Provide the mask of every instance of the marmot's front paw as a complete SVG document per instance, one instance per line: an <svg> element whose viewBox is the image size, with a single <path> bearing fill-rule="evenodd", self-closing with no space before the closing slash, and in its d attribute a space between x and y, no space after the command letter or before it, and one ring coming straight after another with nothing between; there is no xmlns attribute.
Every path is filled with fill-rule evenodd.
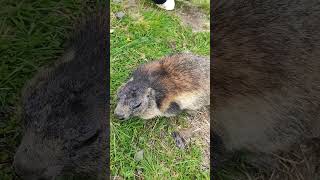
<svg viewBox="0 0 320 180"><path fill-rule="evenodd" d="M174 139L177 147L181 149L185 149L186 146L185 141L183 137L181 137L180 133L175 131L175 132L172 133L172 136Z"/></svg>
<svg viewBox="0 0 320 180"><path fill-rule="evenodd" d="M193 133L192 129L182 129L184 130L174 131L172 134L172 136L174 139L177 147L181 149L185 149L191 142L191 138L193 134L192 131Z"/></svg>

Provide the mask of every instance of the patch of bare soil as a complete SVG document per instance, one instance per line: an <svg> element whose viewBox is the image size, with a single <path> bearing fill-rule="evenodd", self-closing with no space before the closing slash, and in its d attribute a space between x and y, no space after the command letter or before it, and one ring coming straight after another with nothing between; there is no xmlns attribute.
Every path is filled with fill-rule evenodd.
<svg viewBox="0 0 320 180"><path fill-rule="evenodd" d="M210 166L210 113L208 108L204 108L196 112L191 112L187 119L189 126L189 127L181 129L178 129L173 136L176 142L176 145L181 148L184 148L189 145L194 144L195 144L201 147L203 152L203 158L202 167L204 170L208 170Z"/></svg>
<svg viewBox="0 0 320 180"><path fill-rule="evenodd" d="M199 143L203 148L203 162L202 164L204 168L209 169L210 165L210 113L208 109L207 108L200 111L199 111L194 115L189 117L189 122L190 120L191 125L194 130L195 135L196 143Z"/></svg>
<svg viewBox="0 0 320 180"><path fill-rule="evenodd" d="M137 0L127 0L126 2L125 0L125 4L124 7L127 8L132 8L137 7L138 3Z"/></svg>
<svg viewBox="0 0 320 180"><path fill-rule="evenodd" d="M191 3L187 1L180 1L176 2L179 3L175 9L174 13L178 16L179 16L183 23L183 24L192 28L193 32L209 32L210 30L210 18L206 15L202 9L195 6Z"/></svg>

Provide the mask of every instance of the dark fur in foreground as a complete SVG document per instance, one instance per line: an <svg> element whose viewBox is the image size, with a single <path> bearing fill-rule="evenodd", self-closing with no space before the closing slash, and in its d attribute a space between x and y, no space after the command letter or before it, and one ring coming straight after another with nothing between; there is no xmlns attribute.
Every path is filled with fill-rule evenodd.
<svg viewBox="0 0 320 180"><path fill-rule="evenodd" d="M106 134L104 122L107 122L106 107L108 87L107 78L105 70L108 65L106 60L107 26L107 13L103 9L96 17L90 18L75 33L69 47L62 58L58 61L54 67L43 70L35 76L29 84L24 89L22 100L22 119L24 131L24 135L14 158L14 167L17 174L24 179L54 179L55 177L72 176L100 178L105 176L106 157L107 149L105 136Z"/></svg>
<svg viewBox="0 0 320 180"><path fill-rule="evenodd" d="M216 142L212 147L222 153L233 152L243 150L258 154L267 155L271 153L288 151L291 146L313 137L319 137L320 129L320 31L320 4L318 0L305 1L301 0L294 1L288 0L256 0L252 1L238 0L219 0L212 2L213 18L213 35L212 48L213 59L211 77L213 97L213 113L212 124L214 136L211 142ZM254 157L252 162L269 166L266 161L260 161ZM211 154L219 158L226 156L213 153Z"/></svg>

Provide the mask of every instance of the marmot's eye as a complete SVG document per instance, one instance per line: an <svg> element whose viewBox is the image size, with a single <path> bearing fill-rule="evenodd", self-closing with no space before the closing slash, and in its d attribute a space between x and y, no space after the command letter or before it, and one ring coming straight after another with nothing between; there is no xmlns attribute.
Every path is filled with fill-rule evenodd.
<svg viewBox="0 0 320 180"><path fill-rule="evenodd" d="M142 103L137 103L134 107L133 105L133 109L139 108L140 107Z"/></svg>

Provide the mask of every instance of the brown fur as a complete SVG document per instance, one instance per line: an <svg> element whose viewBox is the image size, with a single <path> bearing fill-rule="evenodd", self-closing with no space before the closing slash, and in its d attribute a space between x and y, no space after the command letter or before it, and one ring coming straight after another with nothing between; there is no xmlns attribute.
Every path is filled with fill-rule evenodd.
<svg viewBox="0 0 320 180"><path fill-rule="evenodd" d="M269 154L281 151L288 151L290 146L296 143L300 143L307 139L319 136L320 118L319 112L320 104L320 33L318 25L320 24L320 5L318 1L312 0L306 2L301 0L294 1L284 0L280 1L274 0L260 0L248 1L220 0L213 3L213 45L213 59L211 77L213 97L213 131L216 138L215 142L221 142L215 147L223 146L223 152L247 151L258 154ZM263 159L262 164L268 164Z"/></svg>
<svg viewBox="0 0 320 180"><path fill-rule="evenodd" d="M186 93L193 94L200 90L200 81L195 74L189 71L184 71L183 67L179 67L185 60L186 56L173 55L175 56L165 57L159 61L155 61L143 67L141 70L148 74L166 73L165 75L158 79L159 84L162 84L166 88L167 92L161 102L160 108L161 112L165 112L169 107L171 103L175 101L179 97L188 98L188 94L187 96Z"/></svg>

